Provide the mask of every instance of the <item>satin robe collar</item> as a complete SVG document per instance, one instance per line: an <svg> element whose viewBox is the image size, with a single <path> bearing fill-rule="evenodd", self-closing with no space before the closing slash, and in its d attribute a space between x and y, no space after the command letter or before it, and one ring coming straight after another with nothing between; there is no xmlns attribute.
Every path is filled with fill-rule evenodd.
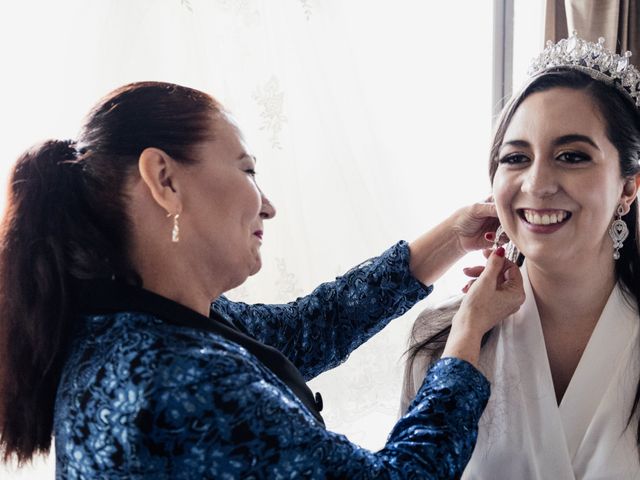
<svg viewBox="0 0 640 480"><path fill-rule="evenodd" d="M481 369L492 382L492 395L481 421L479 440L463 479L505 478L570 480L575 479L640 479L640 464L635 443L637 415L626 428L640 372L640 351L638 347L638 311L627 299L618 285L614 287L593 332L560 404L556 400L539 314L525 266L523 270L526 300L518 312L505 320L493 333L481 354Z"/></svg>

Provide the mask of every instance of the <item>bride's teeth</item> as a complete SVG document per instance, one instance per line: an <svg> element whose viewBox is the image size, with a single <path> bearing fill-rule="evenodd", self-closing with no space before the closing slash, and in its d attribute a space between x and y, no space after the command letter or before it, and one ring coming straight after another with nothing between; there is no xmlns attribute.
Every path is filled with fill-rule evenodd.
<svg viewBox="0 0 640 480"><path fill-rule="evenodd" d="M564 221L567 217L569 213L562 211L558 211L557 213L547 214L543 214L541 215L528 210L524 210L524 216L527 222L532 224L543 225L549 225L559 223Z"/></svg>

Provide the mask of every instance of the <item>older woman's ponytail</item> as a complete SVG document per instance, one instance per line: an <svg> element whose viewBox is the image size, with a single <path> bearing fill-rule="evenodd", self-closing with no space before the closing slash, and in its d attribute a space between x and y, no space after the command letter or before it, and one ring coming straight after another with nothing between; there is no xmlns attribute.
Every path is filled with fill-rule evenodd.
<svg viewBox="0 0 640 480"><path fill-rule="evenodd" d="M69 232L80 218L75 210L82 207L81 191L73 143L69 141L48 141L24 153L14 167L8 189L7 208L1 228L0 245L0 378L2 389L1 417L2 421L1 440L6 447L5 452L17 451L19 460L24 460L23 452L45 450L49 447L52 424L52 410L39 408L43 402L53 404L65 348L71 326L68 298Z"/></svg>
<svg viewBox="0 0 640 480"><path fill-rule="evenodd" d="M140 284L141 280L130 262L128 248L130 227L127 212L127 184L137 173L138 158L146 147L155 147L164 151L178 162L193 163L193 149L200 142L214 139L214 120L223 110L213 98L199 91L173 84L158 82L139 82L119 88L102 99L89 114L76 144L71 141L48 141L26 152L16 163L11 176L5 216L0 228L0 448L5 460L15 456L21 462L29 460L34 453L47 451L50 447L56 392L77 317L74 313L74 290L78 280L101 278L115 278L128 283Z"/></svg>

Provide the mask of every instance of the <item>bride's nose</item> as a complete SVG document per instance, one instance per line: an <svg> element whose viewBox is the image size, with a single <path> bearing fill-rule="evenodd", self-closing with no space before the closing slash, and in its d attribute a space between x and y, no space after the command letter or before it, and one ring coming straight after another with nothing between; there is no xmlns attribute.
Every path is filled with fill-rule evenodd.
<svg viewBox="0 0 640 480"><path fill-rule="evenodd" d="M557 175L549 161L542 159L536 159L531 166L524 174L525 176L522 183L521 190L525 193L538 197L547 197L556 193L558 189Z"/></svg>

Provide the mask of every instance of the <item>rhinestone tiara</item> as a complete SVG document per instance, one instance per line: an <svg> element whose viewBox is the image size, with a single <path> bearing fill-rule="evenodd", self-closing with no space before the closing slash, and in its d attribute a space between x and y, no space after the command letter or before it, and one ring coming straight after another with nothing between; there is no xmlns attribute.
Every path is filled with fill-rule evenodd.
<svg viewBox="0 0 640 480"><path fill-rule="evenodd" d="M529 76L533 76L555 68L567 68L584 72L594 79L605 83L616 88L624 94L640 109L640 73L636 67L630 63L629 59L632 54L629 50L621 56L603 47L605 39L600 37L597 43L589 42L578 37L575 30L569 38L559 40L555 45L551 40L547 41L546 47L532 62L528 71Z"/></svg>

